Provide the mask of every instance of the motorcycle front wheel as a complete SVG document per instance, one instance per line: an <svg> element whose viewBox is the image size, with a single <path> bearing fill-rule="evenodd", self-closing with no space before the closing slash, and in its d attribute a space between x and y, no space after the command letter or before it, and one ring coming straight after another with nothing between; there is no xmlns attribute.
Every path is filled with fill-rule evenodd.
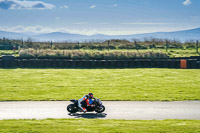
<svg viewBox="0 0 200 133"><path fill-rule="evenodd" d="M102 105L102 106L95 109L95 112L100 113L104 112L105 110L105 106Z"/></svg>
<svg viewBox="0 0 200 133"><path fill-rule="evenodd" d="M77 107L73 104L71 104L67 106L67 111L71 113L76 113L78 111Z"/></svg>

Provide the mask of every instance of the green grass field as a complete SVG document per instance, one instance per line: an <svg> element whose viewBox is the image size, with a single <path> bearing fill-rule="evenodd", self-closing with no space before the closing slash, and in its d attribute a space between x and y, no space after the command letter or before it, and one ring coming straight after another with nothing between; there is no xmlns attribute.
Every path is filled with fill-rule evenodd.
<svg viewBox="0 0 200 133"><path fill-rule="evenodd" d="M42 133L52 132L56 133L79 132L89 132L93 133L104 132L120 132L141 133L199 133L200 131L200 120L143 120L139 121L135 120L109 120L87 119L54 119L56 120L51 119L48 119L44 120L0 120L0 132L11 133L37 133L44 132Z"/></svg>
<svg viewBox="0 0 200 133"><path fill-rule="evenodd" d="M0 57L3 55L10 55L19 56L19 51L17 49L15 52L12 50L0 50Z"/></svg>
<svg viewBox="0 0 200 133"><path fill-rule="evenodd" d="M0 101L19 100L63 100L78 99L89 92L93 92L95 97L101 98L103 100L122 100L145 101L165 101L188 100L200 100L200 70L196 69L197 70L169 69L0 69Z"/></svg>
<svg viewBox="0 0 200 133"><path fill-rule="evenodd" d="M200 53L199 55L196 51L196 49L168 49L167 53L165 49L155 49L152 51L156 51L160 50L162 52L167 54L168 56L173 58L174 57L185 57L196 56L200 56Z"/></svg>

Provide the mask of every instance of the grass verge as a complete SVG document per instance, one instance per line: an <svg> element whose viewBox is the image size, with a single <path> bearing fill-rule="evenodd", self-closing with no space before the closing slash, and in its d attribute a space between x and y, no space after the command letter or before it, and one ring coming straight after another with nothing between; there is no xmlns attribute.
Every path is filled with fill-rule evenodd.
<svg viewBox="0 0 200 133"><path fill-rule="evenodd" d="M49 49L45 50L24 49L19 52L20 57L48 57L46 58L53 57L64 57L68 59L109 59L113 60L117 59L121 59L140 58L168 58L167 54L157 50L158 51L151 51L143 50L139 51L135 50L109 50L111 51L106 50L100 51L102 50L53 50Z"/></svg>
<svg viewBox="0 0 200 133"><path fill-rule="evenodd" d="M89 49L69 50L59 50L45 49L41 50L29 49L22 49L19 54L19 56L24 57L48 57L46 58L53 57L64 57L70 59L121 59L140 58L155 58L182 57L199 56L199 55L196 51L196 49L169 49L166 53L166 50L164 49L147 49L143 50L129 49L121 49L109 50L109 51L105 49L103 50L93 50Z"/></svg>
<svg viewBox="0 0 200 133"><path fill-rule="evenodd" d="M114 132L147 133L199 133L200 131L200 120L110 120L88 119L46 119L44 120L0 120L0 132L12 132L16 133L20 132L21 133L26 132L32 133L32 132L36 133L45 132L45 133L50 132L60 133L67 132L89 132L93 133L104 132Z"/></svg>
<svg viewBox="0 0 200 133"><path fill-rule="evenodd" d="M2 55L10 55L19 56L19 50L14 51L12 50L0 50L0 57L2 57Z"/></svg>
<svg viewBox="0 0 200 133"><path fill-rule="evenodd" d="M103 100L107 100L150 101L171 101L194 100L200 100L200 80L199 76L200 74L200 70L196 70L168 69L0 69L0 101L19 100L31 100L35 101L40 100L63 100L78 99L89 92L93 92L95 97L101 98Z"/></svg>

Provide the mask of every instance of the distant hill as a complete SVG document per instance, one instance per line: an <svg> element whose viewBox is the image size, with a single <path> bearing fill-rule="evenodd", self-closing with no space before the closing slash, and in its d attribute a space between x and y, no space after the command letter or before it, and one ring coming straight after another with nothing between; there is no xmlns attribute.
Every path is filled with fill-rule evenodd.
<svg viewBox="0 0 200 133"><path fill-rule="evenodd" d="M31 38L36 41L77 41L94 40L98 40L117 39L124 39L128 40L135 39L154 38L173 39L177 39L181 41L192 40L199 40L200 38L200 28L196 28L196 29L185 30L181 31L169 32L163 32L147 33L141 34L123 35L111 35L113 36L101 34L89 35L73 34L69 33L55 32L44 34L40 34L36 35L25 33L18 33L12 32L0 31L0 38L7 37L5 38L16 39L26 39L30 37Z"/></svg>
<svg viewBox="0 0 200 133"><path fill-rule="evenodd" d="M137 38L151 37L160 38L173 39L177 39L182 41L191 40L196 40L200 39L200 28L195 28L197 29L185 30L181 31L169 32L159 32L151 33L141 34L133 35Z"/></svg>
<svg viewBox="0 0 200 133"><path fill-rule="evenodd" d="M28 35L26 34L17 33L13 32L1 31L0 32L0 38L4 38L3 37L11 39L17 39L28 38Z"/></svg>
<svg viewBox="0 0 200 133"><path fill-rule="evenodd" d="M32 37L34 38L41 41L47 41L45 40L52 41L64 41L68 40L75 41L80 39L81 40L85 38L86 37L85 35L75 34L66 33L56 32L51 32L53 33L43 34L42 34L34 36Z"/></svg>

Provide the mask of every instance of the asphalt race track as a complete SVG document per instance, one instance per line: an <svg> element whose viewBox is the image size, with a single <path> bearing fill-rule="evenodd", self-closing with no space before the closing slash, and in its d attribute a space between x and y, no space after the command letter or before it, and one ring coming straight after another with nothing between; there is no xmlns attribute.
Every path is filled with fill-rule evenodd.
<svg viewBox="0 0 200 133"><path fill-rule="evenodd" d="M154 120L173 119L200 119L200 101L186 101L166 102L161 102L139 101L102 101L106 108L106 110L103 114L90 113L82 114L84 113L72 114L70 116L66 109L67 105L71 103L68 101L23 101L21 102L0 102L0 120L5 119L35 119L58 118L85 118L116 119L139 120L151 120L156 119Z"/></svg>

